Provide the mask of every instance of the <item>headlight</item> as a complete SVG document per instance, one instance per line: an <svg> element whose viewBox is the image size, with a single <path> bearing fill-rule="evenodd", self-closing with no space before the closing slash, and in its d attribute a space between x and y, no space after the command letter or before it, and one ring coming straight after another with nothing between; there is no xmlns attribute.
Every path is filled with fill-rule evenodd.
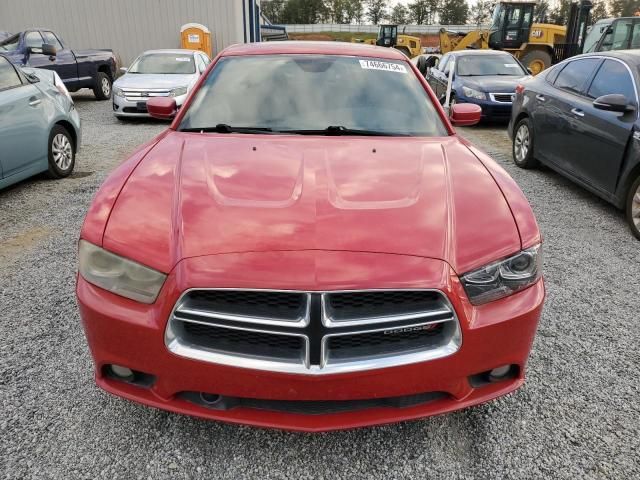
<svg viewBox="0 0 640 480"><path fill-rule="evenodd" d="M542 265L541 245L524 250L513 256L486 266L461 276L461 281L470 300L474 305L478 305L505 297L523 289L537 282L542 273Z"/></svg>
<svg viewBox="0 0 640 480"><path fill-rule="evenodd" d="M465 87L463 85L462 89L465 96L468 97L483 100L487 98L485 93L471 88Z"/></svg>
<svg viewBox="0 0 640 480"><path fill-rule="evenodd" d="M57 73L54 70L53 74L54 82L53 82L59 92L68 99L71 104L73 105L73 100L68 90L64 84L64 83Z"/></svg>
<svg viewBox="0 0 640 480"><path fill-rule="evenodd" d="M181 87L175 88L170 91L170 96L172 97L176 97L181 96L187 93L188 87L186 86Z"/></svg>
<svg viewBox="0 0 640 480"><path fill-rule="evenodd" d="M122 89L118 87L113 87L113 92L114 96L116 96L124 98L125 96L125 95Z"/></svg>
<svg viewBox="0 0 640 480"><path fill-rule="evenodd" d="M150 304L154 302L166 278L166 275L147 267L109 252L88 242L81 240L79 244L79 271L84 279L97 286L114 293L143 303Z"/></svg>

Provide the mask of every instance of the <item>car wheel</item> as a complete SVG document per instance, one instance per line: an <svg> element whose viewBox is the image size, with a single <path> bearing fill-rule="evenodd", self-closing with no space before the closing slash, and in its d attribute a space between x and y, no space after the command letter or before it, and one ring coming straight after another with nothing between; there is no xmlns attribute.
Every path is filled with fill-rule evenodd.
<svg viewBox="0 0 640 480"><path fill-rule="evenodd" d="M633 234L640 240L640 176L634 182L629 190L626 207L627 220Z"/></svg>
<svg viewBox="0 0 640 480"><path fill-rule="evenodd" d="M552 61L552 57L547 51L541 50L534 50L523 56L521 60L525 67L530 69L533 75L537 75L545 69L551 66Z"/></svg>
<svg viewBox="0 0 640 480"><path fill-rule="evenodd" d="M93 90L95 96L97 100L106 100L111 98L112 83L110 77L106 73L102 72L98 72L96 78L96 84Z"/></svg>
<svg viewBox="0 0 640 480"><path fill-rule="evenodd" d="M512 153L514 162L518 167L526 169L538 167L538 163L533 156L533 132L529 118L524 118L518 122L514 130L512 146Z"/></svg>
<svg viewBox="0 0 640 480"><path fill-rule="evenodd" d="M51 131L49 136L48 159L48 177L56 179L67 177L72 173L75 163L75 154L73 140L67 129L59 125L55 125Z"/></svg>

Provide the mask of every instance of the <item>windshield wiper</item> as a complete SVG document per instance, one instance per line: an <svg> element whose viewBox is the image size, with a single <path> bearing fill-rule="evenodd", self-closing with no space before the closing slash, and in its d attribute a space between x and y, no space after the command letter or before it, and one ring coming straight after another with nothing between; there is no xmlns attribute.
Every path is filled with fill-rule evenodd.
<svg viewBox="0 0 640 480"><path fill-rule="evenodd" d="M191 127L179 129L183 132L194 132L207 133L211 132L220 133L239 133L254 134L277 133L268 127L245 127L233 126L226 124L218 124L214 127Z"/></svg>
<svg viewBox="0 0 640 480"><path fill-rule="evenodd" d="M306 129L294 130L284 130L283 133L291 133L303 135L315 135L338 136L408 136L408 134L359 129L355 129L339 126L332 125L324 129L312 129L304 130Z"/></svg>

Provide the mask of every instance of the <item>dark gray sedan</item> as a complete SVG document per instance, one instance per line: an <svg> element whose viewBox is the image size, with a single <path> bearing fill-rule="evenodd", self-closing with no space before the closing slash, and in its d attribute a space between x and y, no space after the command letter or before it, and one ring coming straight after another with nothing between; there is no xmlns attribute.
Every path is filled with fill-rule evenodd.
<svg viewBox="0 0 640 480"><path fill-rule="evenodd" d="M640 130L638 90L640 58L640 50L630 50L576 56L545 71L517 88L508 132L513 142L513 160L521 168L531 168L543 163L625 211L633 234L640 239Z"/></svg>

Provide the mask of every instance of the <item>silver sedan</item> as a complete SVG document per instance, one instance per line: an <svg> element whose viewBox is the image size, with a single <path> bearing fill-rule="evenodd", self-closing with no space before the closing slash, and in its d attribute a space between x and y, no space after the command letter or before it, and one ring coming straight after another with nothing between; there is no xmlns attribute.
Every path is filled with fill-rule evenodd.
<svg viewBox="0 0 640 480"><path fill-rule="evenodd" d="M121 69L126 73L113 84L113 107L114 113L118 118L133 117L148 117L147 106L147 99L154 97L174 97L179 108L182 104L198 79L211 61L205 53L199 51L180 49L173 50L154 50L146 51L137 58L128 69Z"/></svg>

